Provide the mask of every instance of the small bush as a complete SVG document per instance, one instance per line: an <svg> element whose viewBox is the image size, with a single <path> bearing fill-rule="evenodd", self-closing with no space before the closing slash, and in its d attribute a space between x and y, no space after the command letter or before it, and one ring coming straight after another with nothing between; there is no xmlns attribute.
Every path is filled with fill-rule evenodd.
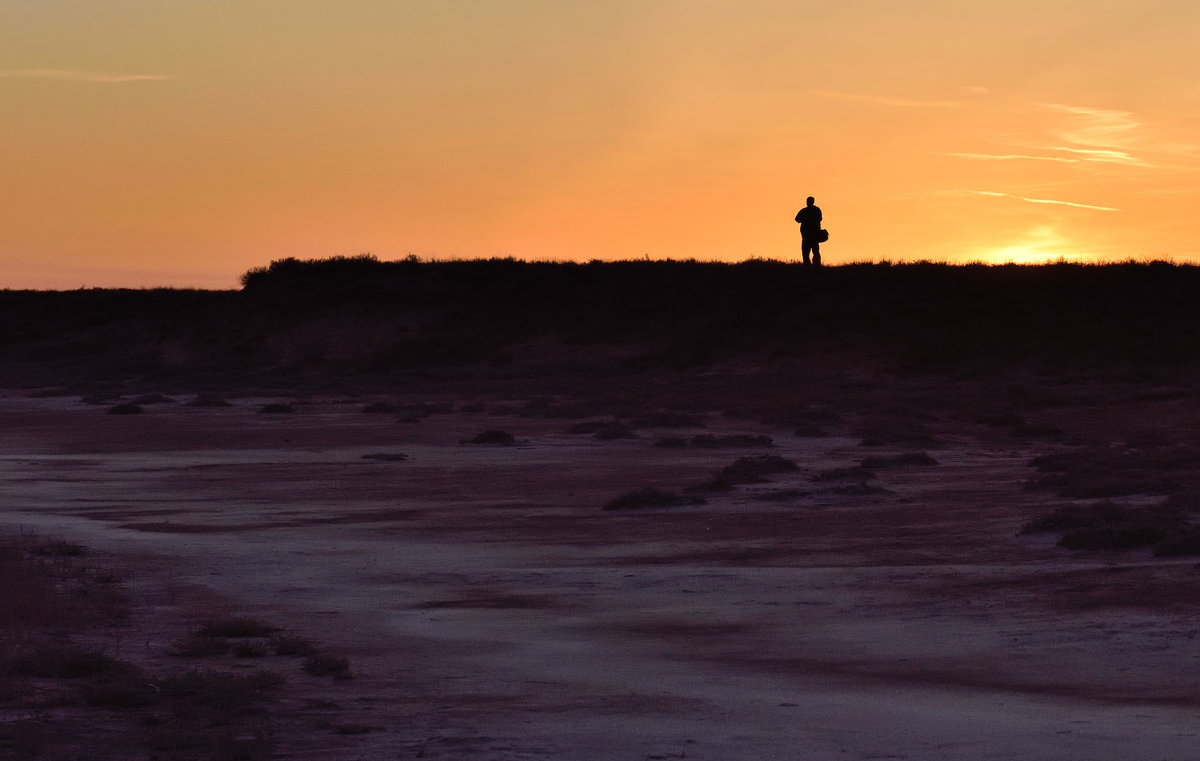
<svg viewBox="0 0 1200 761"><path fill-rule="evenodd" d="M1173 537L1187 536L1188 528L1179 512L1167 506L1131 508L1109 502L1100 502L1087 505L1067 505L1047 515L1027 522L1021 533L1062 532L1058 545L1067 549L1082 550L1119 550L1158 545ZM1178 546L1186 546L1182 541Z"/></svg>
<svg viewBox="0 0 1200 761"><path fill-rule="evenodd" d="M836 468L824 470L812 477L813 482L826 483L846 483L850 482L863 483L875 479L876 475L874 471L862 466Z"/></svg>
<svg viewBox="0 0 1200 761"><path fill-rule="evenodd" d="M609 511L632 510L649 508L704 504L704 500L668 492L652 487L649 487L622 495L606 503L603 509Z"/></svg>
<svg viewBox="0 0 1200 761"><path fill-rule="evenodd" d="M207 408L212 408L231 407L230 403L221 397L217 395L209 393L200 393L193 400L187 403L187 406Z"/></svg>
<svg viewBox="0 0 1200 761"><path fill-rule="evenodd" d="M778 455L757 455L740 458L733 463L723 468L709 481L692 489L698 491L728 491L739 485L767 482L766 476L774 474L794 471L799 468L794 462Z"/></svg>
<svg viewBox="0 0 1200 761"><path fill-rule="evenodd" d="M1119 447L1093 446L1044 455L1034 458L1030 463L1039 473L1026 485L1029 489L1053 491L1065 497L1084 498L1106 498L1137 494L1150 495L1167 495L1186 487L1200 455L1196 447L1163 447L1147 449L1132 449Z"/></svg>
<svg viewBox="0 0 1200 761"><path fill-rule="evenodd" d="M699 448L756 448L773 446L773 440L770 436L751 434L714 435L708 434L701 434L693 437L691 441L692 446Z"/></svg>
<svg viewBox="0 0 1200 761"><path fill-rule="evenodd" d="M169 403L175 403L174 399L159 393L152 393L138 396L132 400L132 403L139 405L149 405Z"/></svg>
<svg viewBox="0 0 1200 761"><path fill-rule="evenodd" d="M30 550L32 554L45 557L81 557L86 555L86 550L83 546L64 540L48 540L50 541L40 542L33 545Z"/></svg>
<svg viewBox="0 0 1200 761"><path fill-rule="evenodd" d="M513 434L506 431L494 429L490 429L481 432L464 443L478 445L505 446L512 446L516 444L516 440Z"/></svg>
<svg viewBox="0 0 1200 761"><path fill-rule="evenodd" d="M932 433L927 426L917 421L885 420L871 423L864 426L857 431L862 446L881 446L888 445L935 448L941 446L942 442Z"/></svg>
<svg viewBox="0 0 1200 761"><path fill-rule="evenodd" d="M864 458L861 462L860 467L869 470L876 470L897 467L919 466L923 467L939 465L936 459L924 452L915 452L902 454L892 457L872 457Z"/></svg>
<svg viewBox="0 0 1200 761"><path fill-rule="evenodd" d="M223 619L206 622L196 632L200 637L248 638L268 637L275 633L277 629L254 619L243 617L232 617Z"/></svg>
<svg viewBox="0 0 1200 761"><path fill-rule="evenodd" d="M349 660L345 657L327 653L317 653L307 657L303 667L306 673L316 676L328 676L338 679L347 679L352 678Z"/></svg>
<svg viewBox="0 0 1200 761"><path fill-rule="evenodd" d="M267 656L270 652L269 644L265 640L249 639L238 641L233 646L232 651L234 656L240 658L254 658Z"/></svg>

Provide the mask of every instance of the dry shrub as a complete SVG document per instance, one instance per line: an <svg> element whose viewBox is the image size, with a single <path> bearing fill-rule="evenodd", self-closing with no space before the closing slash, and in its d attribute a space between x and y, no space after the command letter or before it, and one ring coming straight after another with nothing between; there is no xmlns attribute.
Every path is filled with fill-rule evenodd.
<svg viewBox="0 0 1200 761"><path fill-rule="evenodd" d="M196 632L198 636L204 637L245 638L268 637L274 634L278 629L252 618L235 616L227 618L209 621L200 626Z"/></svg>
<svg viewBox="0 0 1200 761"><path fill-rule="evenodd" d="M739 485L761 483L768 481L765 476L799 470L795 462L778 455L754 455L740 458L733 463L723 468L709 481L693 488L697 491L728 491Z"/></svg>
<svg viewBox="0 0 1200 761"><path fill-rule="evenodd" d="M513 434L506 431L495 429L490 429L481 432L472 438L462 443L478 445L505 446L512 446L516 444L516 440Z"/></svg>
<svg viewBox="0 0 1200 761"><path fill-rule="evenodd" d="M701 434L693 437L691 441L692 446L699 448L763 448L773 446L773 441L770 436L754 434L739 434L721 435Z"/></svg>
<svg viewBox="0 0 1200 761"><path fill-rule="evenodd" d="M208 408L214 408L231 407L230 403L220 396L212 393L200 393L191 401L186 406Z"/></svg>
<svg viewBox="0 0 1200 761"><path fill-rule="evenodd" d="M876 475L874 471L863 466L827 469L811 477L814 482L823 483L863 483L875 479Z"/></svg>
<svg viewBox="0 0 1200 761"><path fill-rule="evenodd" d="M1026 484L1029 489L1053 491L1064 497L1083 498L1104 498L1140 494L1153 495L1170 494L1195 481L1200 454L1196 447L1161 447L1146 449L1133 449L1122 447L1090 446L1036 457L1030 463L1039 473Z"/></svg>
<svg viewBox="0 0 1200 761"><path fill-rule="evenodd" d="M1109 502L1099 502L1093 504L1064 506L1045 516L1029 521L1022 529L1022 533L1062 532L1058 544L1066 549L1089 550L1118 550L1154 546L1173 537L1180 537L1188 533L1188 527L1179 511L1163 505L1147 507L1129 507Z"/></svg>
<svg viewBox="0 0 1200 761"><path fill-rule="evenodd" d="M348 679L352 678L349 660L343 656L327 653L316 653L305 658L304 667L305 672L315 676L328 676L338 679Z"/></svg>
<svg viewBox="0 0 1200 761"><path fill-rule="evenodd" d="M647 487L640 490L630 492L615 498L606 503L603 509L609 511L634 510L647 508L672 507L704 504L704 500L698 498L681 495L652 487Z"/></svg>

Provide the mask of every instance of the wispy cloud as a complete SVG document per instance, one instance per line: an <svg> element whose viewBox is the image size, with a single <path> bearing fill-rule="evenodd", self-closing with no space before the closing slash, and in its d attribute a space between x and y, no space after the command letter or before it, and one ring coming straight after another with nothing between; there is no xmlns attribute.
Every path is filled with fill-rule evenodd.
<svg viewBox="0 0 1200 761"><path fill-rule="evenodd" d="M992 197L1010 198L1034 204L1058 205L1076 208L1103 211L1121 211L1117 208L1072 202L1060 200L1033 198L1007 193L993 191L973 190L969 189L962 192L973 195Z"/></svg>
<svg viewBox="0 0 1200 761"><path fill-rule="evenodd" d="M812 93L821 97L867 103L877 105L910 108L952 108L961 106L962 102L951 100L924 100L839 92L822 90L817 90Z"/></svg>
<svg viewBox="0 0 1200 761"><path fill-rule="evenodd" d="M1042 161L1061 163L1079 163L1082 159L1070 158L1058 156L1042 156L1027 154L1000 154L957 152L945 152L937 155L959 158L994 161L1015 161L1019 160Z"/></svg>
<svg viewBox="0 0 1200 761"><path fill-rule="evenodd" d="M0 78L13 79L37 79L106 84L170 80L172 76L155 74L126 74L56 69L24 69L0 71Z"/></svg>
<svg viewBox="0 0 1200 761"><path fill-rule="evenodd" d="M1147 167L1156 166L1140 159L1126 151L1107 149L1084 149L1059 146L1050 148L1048 150L1070 153L1078 156L1080 161L1095 163L1108 163Z"/></svg>
<svg viewBox="0 0 1200 761"><path fill-rule="evenodd" d="M1070 124L1057 132L1061 138L1072 144L1107 147L1122 147L1128 144L1134 132L1143 125L1131 112L1049 103L1043 103L1044 107L1066 113L1075 117Z"/></svg>

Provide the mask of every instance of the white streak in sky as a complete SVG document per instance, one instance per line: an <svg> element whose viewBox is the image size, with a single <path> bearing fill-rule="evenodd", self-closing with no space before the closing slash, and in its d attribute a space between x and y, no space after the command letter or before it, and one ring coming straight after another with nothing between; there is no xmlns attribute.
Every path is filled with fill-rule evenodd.
<svg viewBox="0 0 1200 761"><path fill-rule="evenodd" d="M143 74L117 74L111 73L53 69L26 69L0 71L0 78L46 79L50 80L105 84L168 80L173 77L165 75Z"/></svg>
<svg viewBox="0 0 1200 761"><path fill-rule="evenodd" d="M970 194L991 197L996 197L1011 198L1034 204L1040 204L1059 205L1077 208L1104 211L1121 211L1117 208L1093 205L1057 200L1032 198L1006 193L992 191L972 190L966 190L965 192Z"/></svg>
<svg viewBox="0 0 1200 761"><path fill-rule="evenodd" d="M1022 154L998 154L955 152L948 152L939 154L950 157L983 160L1005 161L1018 160L1045 161L1059 163L1079 163L1081 159L1052 156L1042 156Z"/></svg>
<svg viewBox="0 0 1200 761"><path fill-rule="evenodd" d="M1072 144L1105 147L1120 147L1128 143L1131 133L1143 125L1130 112L1046 103L1044 107L1067 113L1075 117L1074 123L1058 134L1065 140Z"/></svg>
<svg viewBox="0 0 1200 761"><path fill-rule="evenodd" d="M1154 165L1141 160L1126 151L1107 149L1087 149L1063 147L1054 147L1049 149L1074 154L1083 161L1095 163L1109 163L1145 167L1154 167Z"/></svg>

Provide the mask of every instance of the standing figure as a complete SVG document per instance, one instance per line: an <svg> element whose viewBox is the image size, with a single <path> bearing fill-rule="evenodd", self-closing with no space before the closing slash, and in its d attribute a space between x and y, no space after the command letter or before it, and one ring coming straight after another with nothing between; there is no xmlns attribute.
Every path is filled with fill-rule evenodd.
<svg viewBox="0 0 1200 761"><path fill-rule="evenodd" d="M810 251L812 256L811 263L817 266L821 264L820 250L822 214L821 209L814 204L814 198L810 196L806 200L806 206L796 214L795 221L800 224L802 239L803 264L810 265Z"/></svg>

